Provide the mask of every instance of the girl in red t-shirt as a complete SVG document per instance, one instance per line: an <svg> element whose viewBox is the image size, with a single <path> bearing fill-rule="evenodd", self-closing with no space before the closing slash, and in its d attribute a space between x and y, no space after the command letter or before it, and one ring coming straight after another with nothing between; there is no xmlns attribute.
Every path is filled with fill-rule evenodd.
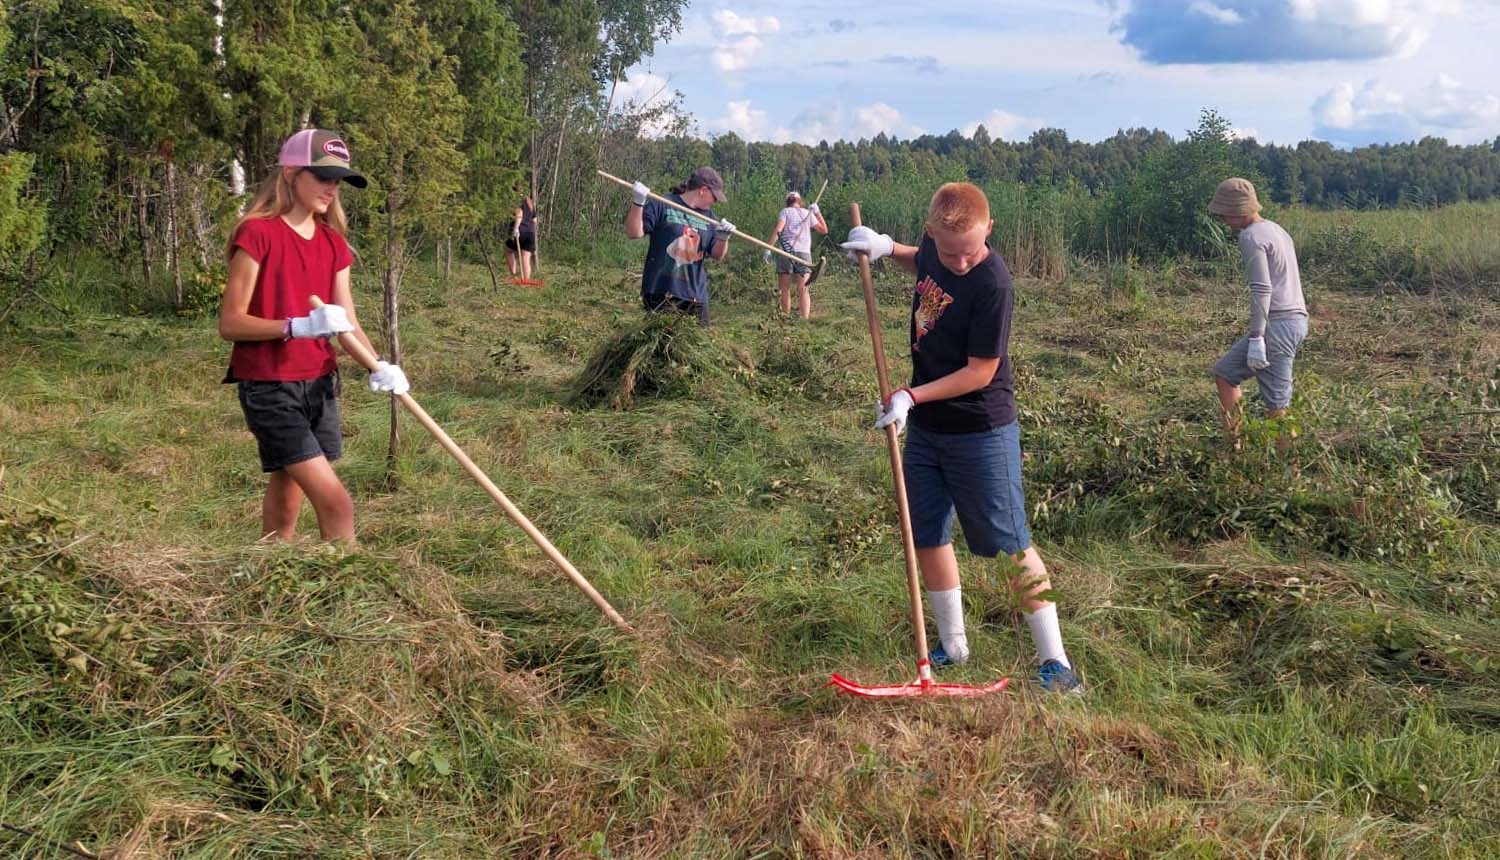
<svg viewBox="0 0 1500 860"><path fill-rule="evenodd" d="M344 236L346 221L339 199L339 181L365 188L366 178L350 169L348 148L331 132L310 128L292 135L283 145L276 170L265 179L249 209L231 233L227 252L229 272L219 318L219 334L234 344L226 381L237 382L240 404L258 446L262 469L271 476L262 506L262 538L291 539L304 495L312 502L322 537L354 543L353 502L330 464L341 455L336 354L329 339L347 331L376 352L355 318L350 281L351 252ZM399 367L382 362L370 376L370 389L400 395L409 388ZM315 310L309 302L314 295L328 303Z"/></svg>

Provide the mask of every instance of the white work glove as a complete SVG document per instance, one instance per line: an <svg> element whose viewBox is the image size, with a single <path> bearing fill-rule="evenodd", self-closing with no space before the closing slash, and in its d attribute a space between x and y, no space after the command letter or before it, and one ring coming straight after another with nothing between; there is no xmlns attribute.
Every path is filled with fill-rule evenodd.
<svg viewBox="0 0 1500 860"><path fill-rule="evenodd" d="M727 219L721 219L714 229L715 238L720 242L728 241L733 235L736 229L735 225Z"/></svg>
<svg viewBox="0 0 1500 860"><path fill-rule="evenodd" d="M809 205L809 212L815 215L819 214L820 210L819 206L816 202Z"/></svg>
<svg viewBox="0 0 1500 860"><path fill-rule="evenodd" d="M898 435L903 431L909 412L915 404L909 389L902 388L892 393L887 404L884 409L880 410L879 417L874 425L875 429L882 429L894 423Z"/></svg>
<svg viewBox="0 0 1500 860"><path fill-rule="evenodd" d="M632 204L639 206L644 206L650 193L649 187L637 180L632 187Z"/></svg>
<svg viewBox="0 0 1500 860"><path fill-rule="evenodd" d="M1248 341L1246 363L1252 370L1260 370L1269 366L1264 337L1250 337Z"/></svg>
<svg viewBox="0 0 1500 860"><path fill-rule="evenodd" d="M354 327L350 322L344 308L339 304L328 303L311 311L308 316L291 318L290 333L291 338L325 338L334 336L340 333L353 331Z"/></svg>
<svg viewBox="0 0 1500 860"><path fill-rule="evenodd" d="M382 360L377 362L377 368L369 374L369 386L372 392L389 392L394 395L401 395L407 393L409 389L409 383L406 376L400 367Z"/></svg>
<svg viewBox="0 0 1500 860"><path fill-rule="evenodd" d="M770 264L773 260L773 255L771 250L765 249L762 256L765 263Z"/></svg>
<svg viewBox="0 0 1500 860"><path fill-rule="evenodd" d="M858 262L858 253L863 252L868 254L871 263L894 252L894 243L890 235L878 233L869 227L859 226L851 229L845 242L839 246L846 251L851 261Z"/></svg>

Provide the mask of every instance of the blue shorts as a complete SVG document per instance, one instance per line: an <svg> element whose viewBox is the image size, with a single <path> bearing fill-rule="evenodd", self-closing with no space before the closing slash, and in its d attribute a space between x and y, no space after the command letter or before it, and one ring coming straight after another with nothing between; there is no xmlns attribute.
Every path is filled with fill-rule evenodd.
<svg viewBox="0 0 1500 860"><path fill-rule="evenodd" d="M1296 354L1308 333L1308 320L1305 315L1291 314L1269 319L1265 330L1266 354L1269 365L1259 370L1252 370L1247 363L1248 335L1240 338L1213 366L1213 374L1237 386L1253 376L1257 380L1262 401L1269 410L1284 409L1290 405L1293 393L1293 367Z"/></svg>
<svg viewBox="0 0 1500 860"><path fill-rule="evenodd" d="M933 548L952 543L952 518L957 514L968 547L975 556L993 558L1002 553L1013 556L1031 547L1032 541L1027 525L1022 484L1018 423L1014 422L993 430L961 434L947 434L925 431L913 424L908 425L903 470L915 544L918 548Z"/></svg>

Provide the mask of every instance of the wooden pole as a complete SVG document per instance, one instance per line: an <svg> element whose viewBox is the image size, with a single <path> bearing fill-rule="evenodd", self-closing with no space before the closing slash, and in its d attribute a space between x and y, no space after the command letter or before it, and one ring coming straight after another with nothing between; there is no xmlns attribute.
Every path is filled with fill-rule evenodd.
<svg viewBox="0 0 1500 860"><path fill-rule="evenodd" d="M762 248L802 265L807 265L806 261L777 247L744 233L737 229L733 229L733 235ZM652 192L648 192L649 197L667 206L697 218L718 227L718 222L689 207L680 204ZM599 175L624 187L633 188L633 183L619 178L601 170L595 170Z"/></svg>
<svg viewBox="0 0 1500 860"><path fill-rule="evenodd" d="M898 428L894 423L885 427L892 471L906 568L911 617L917 654L919 681L932 683L922 605L922 591L904 478ZM887 403L891 392L877 306L868 255L860 252L857 256L864 293L868 324L874 352L881 404ZM859 203L853 201L850 205L851 225L857 227L862 225Z"/></svg>
<svg viewBox="0 0 1500 860"><path fill-rule="evenodd" d="M444 448L548 557L600 610L619 629L633 633L630 626L608 602L547 538L503 493L422 408L408 393L394 395ZM377 366L377 359L351 332L339 334L339 343L360 365L373 372ZM315 295L310 302L316 308L324 303Z"/></svg>

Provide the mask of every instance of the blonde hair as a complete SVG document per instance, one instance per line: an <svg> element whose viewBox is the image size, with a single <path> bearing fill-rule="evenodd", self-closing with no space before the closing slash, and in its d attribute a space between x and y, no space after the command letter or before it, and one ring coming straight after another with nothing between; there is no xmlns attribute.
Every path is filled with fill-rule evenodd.
<svg viewBox="0 0 1500 860"><path fill-rule="evenodd" d="M987 223L990 219L990 211L986 197L977 186L966 182L953 182L942 185L931 199L926 224L929 228L936 227L947 231L960 233L972 229L976 224Z"/></svg>
<svg viewBox="0 0 1500 860"><path fill-rule="evenodd" d="M226 259L232 259L237 248L234 240L243 224L252 219L266 219L283 215L295 206L295 196L292 187L299 170L289 170L279 167L263 180L252 202L230 232L226 248ZM335 196L325 213L313 216L324 226L342 235L347 233L347 221L339 197Z"/></svg>

